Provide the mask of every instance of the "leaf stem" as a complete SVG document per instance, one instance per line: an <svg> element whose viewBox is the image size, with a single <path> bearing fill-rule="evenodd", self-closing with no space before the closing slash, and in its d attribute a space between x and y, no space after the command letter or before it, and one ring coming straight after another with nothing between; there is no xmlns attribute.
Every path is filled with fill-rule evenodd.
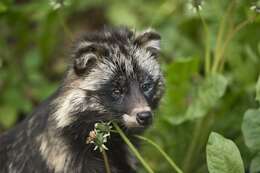
<svg viewBox="0 0 260 173"><path fill-rule="evenodd" d="M254 14L254 16L249 18L245 20L239 24L232 30L229 33L225 41L224 41L222 49L220 49L218 54L216 54L215 58L215 62L213 66L212 71L213 73L217 72L218 68L219 70L219 65L221 65L221 63L223 60L223 56L227 47L229 43L237 33L251 22L254 20L255 16Z"/></svg>
<svg viewBox="0 0 260 173"><path fill-rule="evenodd" d="M195 126L193 135L191 143L188 148L186 156L183 163L183 171L187 173L190 172L191 167L192 168L193 158L195 156L194 154L197 147L197 145L200 139L200 135L201 131L202 120L198 120L198 121Z"/></svg>
<svg viewBox="0 0 260 173"><path fill-rule="evenodd" d="M209 30L206 22L204 18L200 13L199 9L197 9L197 13L198 13L201 20L201 22L202 22L206 37L205 44L205 56L204 54L205 60L205 74L208 75L210 71L211 62L210 55L210 39Z"/></svg>
<svg viewBox="0 0 260 173"><path fill-rule="evenodd" d="M235 6L235 2L237 1L233 0L228 7L228 8L222 20L221 21L220 27L218 32L217 37L215 52L215 57L218 57L218 53L219 53L221 49L221 45L222 45L221 43L224 35L225 27L226 29L227 19L230 18L231 18L231 13ZM215 62L217 61L215 58Z"/></svg>
<svg viewBox="0 0 260 173"><path fill-rule="evenodd" d="M135 147L126 136L122 130L120 128L115 122L112 122L114 126L124 141L129 147L130 149L137 158L141 163L147 171L149 173L154 173L154 172L149 165L148 165L139 152Z"/></svg>
<svg viewBox="0 0 260 173"><path fill-rule="evenodd" d="M243 28L249 24L252 20L252 18L248 18L248 19L242 22L236 26L234 30L231 31L224 43L223 46L222 50L220 52L219 57L219 61L220 63L222 59L225 51L229 43L235 35L237 33Z"/></svg>
<svg viewBox="0 0 260 173"><path fill-rule="evenodd" d="M204 147L207 141L209 133L211 128L214 123L215 119L215 115L212 113L208 113L203 119L199 120L196 123L194 130L192 141L187 151L183 166L183 171L186 173L187 173L191 172L192 168L193 164L196 163L197 159L196 156L197 156L199 151L204 150L203 146ZM193 173L194 171L194 170L192 171Z"/></svg>

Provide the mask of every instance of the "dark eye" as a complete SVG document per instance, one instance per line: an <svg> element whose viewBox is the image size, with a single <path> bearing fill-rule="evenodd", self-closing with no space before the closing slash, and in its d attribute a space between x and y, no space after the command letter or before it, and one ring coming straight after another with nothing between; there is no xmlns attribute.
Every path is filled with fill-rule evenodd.
<svg viewBox="0 0 260 173"><path fill-rule="evenodd" d="M122 97L123 93L122 89L116 88L114 90L113 88L112 94L113 98L118 99Z"/></svg>
<svg viewBox="0 0 260 173"><path fill-rule="evenodd" d="M152 89L153 85L152 82L147 82L142 85L142 89L144 92L148 92Z"/></svg>

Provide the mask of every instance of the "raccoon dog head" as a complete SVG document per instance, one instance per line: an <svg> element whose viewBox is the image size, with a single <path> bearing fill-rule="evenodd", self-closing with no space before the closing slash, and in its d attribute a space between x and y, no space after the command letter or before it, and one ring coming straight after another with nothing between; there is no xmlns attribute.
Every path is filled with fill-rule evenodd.
<svg viewBox="0 0 260 173"><path fill-rule="evenodd" d="M70 112L73 114L72 119L81 117L88 121L94 120L97 121L105 121L115 119L121 122L125 127L130 128L146 127L151 124L153 117L153 111L157 106L160 99L163 93L163 77L157 60L160 48L160 35L152 30L148 30L137 34L125 28L118 28L116 29L106 29L100 32L90 34L85 36L79 41L76 44L73 55L73 62L67 77L67 81L74 92L71 97L69 96L66 98L71 99L69 106L74 105ZM94 112L92 115L90 112Z"/></svg>

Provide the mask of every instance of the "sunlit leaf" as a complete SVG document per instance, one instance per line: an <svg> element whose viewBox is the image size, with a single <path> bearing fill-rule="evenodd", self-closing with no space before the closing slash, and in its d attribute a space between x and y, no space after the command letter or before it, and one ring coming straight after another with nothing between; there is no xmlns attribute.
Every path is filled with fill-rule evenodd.
<svg viewBox="0 0 260 173"><path fill-rule="evenodd" d="M207 162L208 168L210 173L244 173L244 167L242 159L239 151L237 147L234 142L228 139L227 139L220 135L216 133L212 132L209 138L207 146Z"/></svg>
<svg viewBox="0 0 260 173"><path fill-rule="evenodd" d="M250 109L245 113L244 118L242 125L242 130L245 140L246 145L252 150L255 151L260 151L260 109L256 110L257 109Z"/></svg>
<svg viewBox="0 0 260 173"><path fill-rule="evenodd" d="M191 120L205 116L209 111L211 109L216 105L219 100L225 93L228 83L227 79L223 76L219 74L217 75L213 75L208 78L199 86L198 90L197 95L194 99L191 104L188 108L184 117L178 117L178 119L176 119L176 122L181 123L188 120Z"/></svg>
<svg viewBox="0 0 260 173"><path fill-rule="evenodd" d="M217 102L224 94L226 90L227 84L228 84L227 80L224 76L220 75L213 75L206 79L199 88L198 92L198 96L188 109L186 113L186 116L190 119L201 117L203 117Z"/></svg>

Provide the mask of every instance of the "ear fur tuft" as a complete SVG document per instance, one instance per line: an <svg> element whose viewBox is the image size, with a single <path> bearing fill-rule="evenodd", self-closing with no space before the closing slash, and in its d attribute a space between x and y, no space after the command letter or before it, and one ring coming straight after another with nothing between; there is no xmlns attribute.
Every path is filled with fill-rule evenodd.
<svg viewBox="0 0 260 173"><path fill-rule="evenodd" d="M160 49L160 42L161 38L159 34L153 30L151 29L149 29L137 35L134 42L135 42L136 45L141 47L149 51L153 54L155 54L159 53Z"/></svg>

